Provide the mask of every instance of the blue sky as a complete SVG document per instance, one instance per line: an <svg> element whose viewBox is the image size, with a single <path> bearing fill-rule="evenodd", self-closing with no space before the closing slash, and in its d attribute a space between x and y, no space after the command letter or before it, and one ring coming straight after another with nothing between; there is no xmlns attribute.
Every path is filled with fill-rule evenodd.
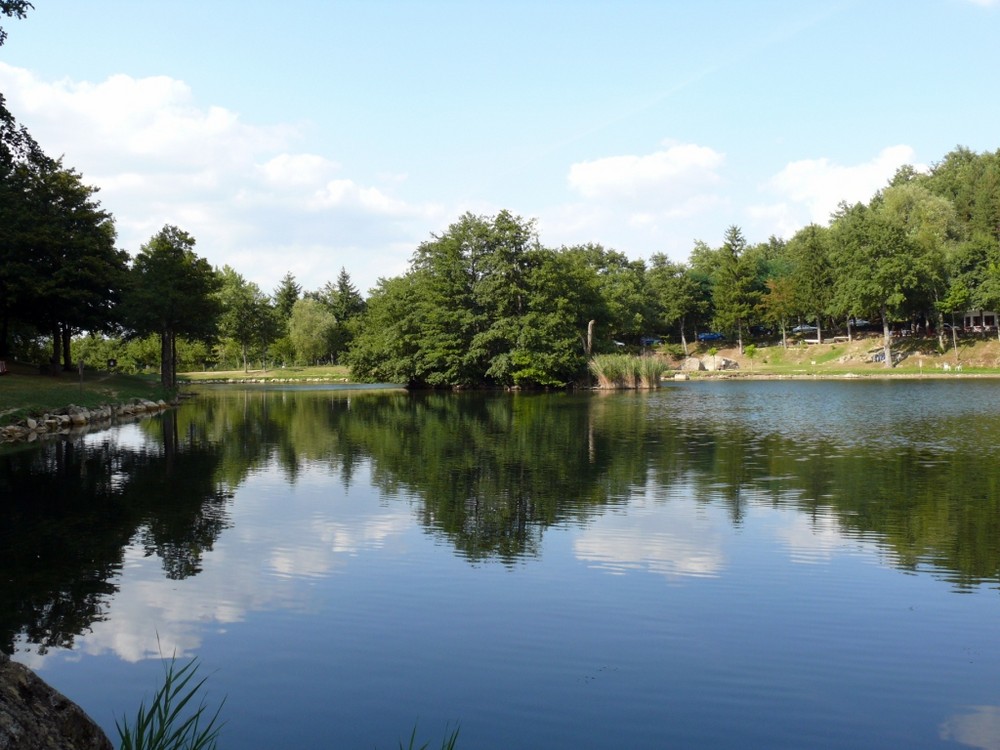
<svg viewBox="0 0 1000 750"><path fill-rule="evenodd" d="M684 261L697 239L718 246L728 225L738 224L752 243L790 234L812 220L824 224L840 200L867 200L904 163L927 167L959 144L980 151L999 149L1000 0L871 0L860 2L709 0L702 2L353 2L294 0L281 4L250 0L38 0L26 21L4 20L10 38L0 50L0 92L46 150L80 171L118 221L119 245L133 253L166 222L194 234L198 252L215 265L229 264L269 292L289 270L307 290L319 288L345 267L362 291L404 270L415 247L468 211L489 216L504 208L536 221L540 238L548 247L596 241L640 259L659 251Z"/></svg>

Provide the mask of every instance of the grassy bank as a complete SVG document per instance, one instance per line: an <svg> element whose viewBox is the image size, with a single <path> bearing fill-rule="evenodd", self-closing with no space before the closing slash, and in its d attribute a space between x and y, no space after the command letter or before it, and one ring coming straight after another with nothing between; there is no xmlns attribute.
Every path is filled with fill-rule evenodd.
<svg viewBox="0 0 1000 750"><path fill-rule="evenodd" d="M343 382L350 380L350 372L346 366L338 365L325 365L321 366L301 367L296 366L272 368L266 370L254 369L249 370L211 371L178 373L178 381L192 383L218 381L266 381L285 382L322 380Z"/></svg>
<svg viewBox="0 0 1000 750"><path fill-rule="evenodd" d="M948 348L941 353L936 338L902 338L893 341L893 354L901 358L894 368L886 368L883 363L872 361L873 355L882 351L882 337L870 335L851 342L829 342L821 345L790 341L786 349L778 342L756 343L757 348L752 361L733 347L718 347L718 355L736 361L740 370L719 373L728 376L763 376L767 377L824 376L835 377L853 375L872 377L990 375L1000 375L1000 343L995 337L985 338L968 337L959 340L957 352L948 341ZM708 355L710 347L692 347L692 356L703 357Z"/></svg>
<svg viewBox="0 0 1000 750"><path fill-rule="evenodd" d="M11 424L28 416L37 416L62 409L71 404L91 408L104 404L125 402L133 398L156 400L163 399L168 400L174 395L162 388L156 377L113 374L102 371L85 370L82 377L77 373L61 373L56 376L39 375L37 365L24 365L8 362L8 374L0 376L0 425Z"/></svg>

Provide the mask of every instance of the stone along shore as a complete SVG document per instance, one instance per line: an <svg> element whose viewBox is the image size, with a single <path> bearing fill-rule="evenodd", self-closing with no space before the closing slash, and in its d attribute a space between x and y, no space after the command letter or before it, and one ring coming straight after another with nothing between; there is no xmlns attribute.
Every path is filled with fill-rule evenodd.
<svg viewBox="0 0 1000 750"><path fill-rule="evenodd" d="M163 411L171 405L162 400L157 401L135 398L124 403L103 405L92 409L70 405L58 411L45 414L38 418L29 417L21 420L17 423L0 428L0 442L33 441L43 437L74 434L88 431L92 429L102 429L115 424L130 421Z"/></svg>

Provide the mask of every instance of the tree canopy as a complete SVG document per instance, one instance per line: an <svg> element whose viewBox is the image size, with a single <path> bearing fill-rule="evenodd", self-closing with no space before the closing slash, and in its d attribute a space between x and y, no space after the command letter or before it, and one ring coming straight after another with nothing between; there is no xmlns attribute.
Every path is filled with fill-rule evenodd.
<svg viewBox="0 0 1000 750"><path fill-rule="evenodd" d="M195 239L176 226L166 225L143 246L132 264L126 299L127 318L133 331L140 335L155 333L161 338L161 382L166 387L174 387L176 383L176 344L178 336L207 339L216 333L221 306L217 295L221 287L220 279L207 261L194 253Z"/></svg>

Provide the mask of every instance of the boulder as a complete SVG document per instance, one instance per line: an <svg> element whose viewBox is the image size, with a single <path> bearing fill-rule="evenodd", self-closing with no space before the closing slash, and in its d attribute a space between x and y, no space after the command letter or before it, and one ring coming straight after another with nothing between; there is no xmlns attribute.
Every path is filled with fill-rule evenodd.
<svg viewBox="0 0 1000 750"><path fill-rule="evenodd" d="M683 371L700 371L706 368L700 359L695 357L688 357L683 360L680 369Z"/></svg>
<svg viewBox="0 0 1000 750"><path fill-rule="evenodd" d="M705 357L704 362L705 369L709 371L735 370L739 368L739 364L733 360L717 355Z"/></svg>
<svg viewBox="0 0 1000 750"><path fill-rule="evenodd" d="M12 750L112 750L112 744L106 735L80 707L47 684L27 667L9 660L8 655L0 653L0 748Z"/></svg>

